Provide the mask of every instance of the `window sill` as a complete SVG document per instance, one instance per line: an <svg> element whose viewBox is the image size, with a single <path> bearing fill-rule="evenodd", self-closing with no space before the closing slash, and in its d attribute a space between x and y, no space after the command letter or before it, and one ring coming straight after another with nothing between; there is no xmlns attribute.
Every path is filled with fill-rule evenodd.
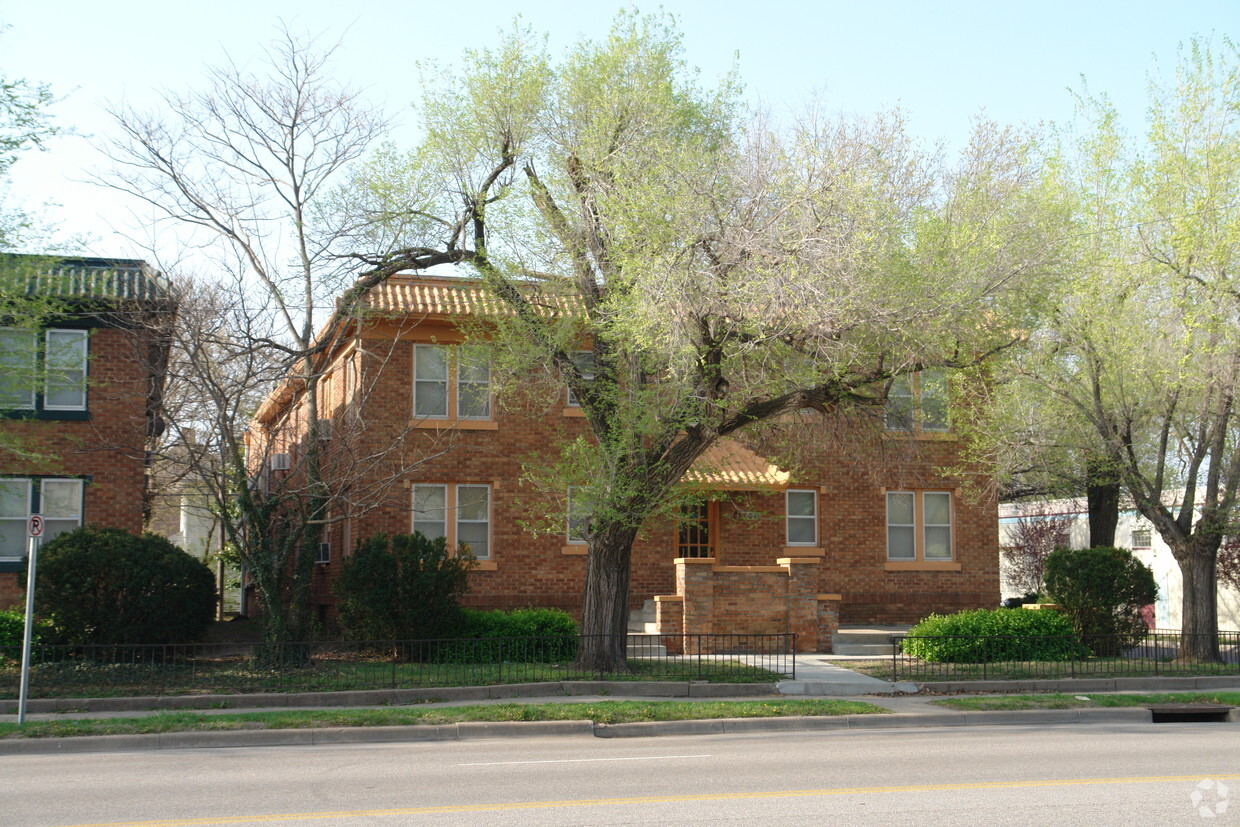
<svg viewBox="0 0 1240 827"><path fill-rule="evenodd" d="M472 567L472 571L497 571L497 562L490 560L477 560Z"/></svg>
<svg viewBox="0 0 1240 827"><path fill-rule="evenodd" d="M54 410L10 409L0 412L0 419L13 420L62 421L90 421L90 410Z"/></svg>
<svg viewBox="0 0 1240 827"><path fill-rule="evenodd" d="M579 407L565 407L562 411L562 415L565 417L574 418L585 418L585 412Z"/></svg>
<svg viewBox="0 0 1240 827"><path fill-rule="evenodd" d="M588 545L580 544L581 545L576 544L572 545L566 545L561 548L561 555L580 556L588 555Z"/></svg>
<svg viewBox="0 0 1240 827"><path fill-rule="evenodd" d="M809 557L807 556L820 557L825 556L825 548L821 547L801 546L791 546L785 545L782 550L782 556L787 557Z"/></svg>
<svg viewBox="0 0 1240 827"><path fill-rule="evenodd" d="M886 571L961 571L961 563L950 561L887 561L884 567Z"/></svg>
<svg viewBox="0 0 1240 827"><path fill-rule="evenodd" d="M498 423L494 420L442 420L421 419L411 421L411 427L417 429L440 430L498 430Z"/></svg>

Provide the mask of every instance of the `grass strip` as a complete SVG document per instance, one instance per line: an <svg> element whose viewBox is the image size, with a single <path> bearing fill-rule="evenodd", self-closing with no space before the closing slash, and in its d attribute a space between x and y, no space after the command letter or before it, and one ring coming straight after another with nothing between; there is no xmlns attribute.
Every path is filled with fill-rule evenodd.
<svg viewBox="0 0 1240 827"><path fill-rule="evenodd" d="M441 707L395 707L375 709L288 710L213 714L197 712L157 712L144 717L31 721L20 727L14 723L0 723L0 738L41 738L98 735L166 733L170 732L429 725L479 722L586 720L606 724L653 721L804 716L828 716L890 713L888 709L862 702L834 700L796 700L784 701L702 702L651 701L607 701L588 703L494 704Z"/></svg>
<svg viewBox="0 0 1240 827"><path fill-rule="evenodd" d="M1083 693L1079 695L1057 694L1013 695L982 697L957 697L938 699L930 702L934 705L964 711L975 711L1136 707L1164 704L1189 703L1212 703L1240 707L1240 692L1209 692L1193 691L1177 693L1151 693L1095 694Z"/></svg>

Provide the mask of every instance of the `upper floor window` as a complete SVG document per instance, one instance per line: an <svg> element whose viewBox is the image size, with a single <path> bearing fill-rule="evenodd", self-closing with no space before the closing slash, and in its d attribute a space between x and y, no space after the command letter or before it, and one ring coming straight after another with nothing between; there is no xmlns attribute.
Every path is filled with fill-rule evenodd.
<svg viewBox="0 0 1240 827"><path fill-rule="evenodd" d="M948 405L949 398L947 376L940 370L926 370L916 373L895 377L888 392L885 413L886 429L893 430L928 432L947 432L950 428Z"/></svg>
<svg viewBox="0 0 1240 827"><path fill-rule="evenodd" d="M0 478L0 561L19 560L26 555L28 542L26 534L28 516L37 513L44 517L43 541L46 542L63 533L81 526L82 519L84 485L81 479L56 479Z"/></svg>
<svg viewBox="0 0 1240 827"><path fill-rule="evenodd" d="M569 486L568 490L566 514L566 538L569 545L587 545L588 526L589 520L588 506L581 493L582 489L577 486Z"/></svg>
<svg viewBox="0 0 1240 827"><path fill-rule="evenodd" d="M12 410L83 411L87 410L87 386L88 330L47 329L41 337L33 330L17 328L0 328L0 408Z"/></svg>
<svg viewBox="0 0 1240 827"><path fill-rule="evenodd" d="M595 373L594 355L592 351L574 351L569 354L574 365L584 380L588 382L593 381ZM571 407L579 407L580 403L573 391L570 387L567 393L567 404Z"/></svg>
<svg viewBox="0 0 1240 827"><path fill-rule="evenodd" d="M899 491L887 493L887 558L892 561L919 562L945 562L953 559L953 527L951 494L947 492L918 492Z"/></svg>
<svg viewBox="0 0 1240 827"><path fill-rule="evenodd" d="M465 420L487 420L491 418L490 365L476 355L462 354L455 349L439 345L417 344L414 348L413 408L415 416L420 419Z"/></svg>
<svg viewBox="0 0 1240 827"><path fill-rule="evenodd" d="M1134 528L1131 532L1130 544L1132 548L1150 548L1152 544L1152 530L1148 528Z"/></svg>

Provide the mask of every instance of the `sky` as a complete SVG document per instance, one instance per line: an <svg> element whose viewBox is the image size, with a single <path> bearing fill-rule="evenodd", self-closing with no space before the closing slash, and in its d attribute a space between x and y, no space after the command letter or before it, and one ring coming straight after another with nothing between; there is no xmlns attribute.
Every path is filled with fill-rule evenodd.
<svg viewBox="0 0 1240 827"><path fill-rule="evenodd" d="M915 135L958 148L978 115L1008 123L1065 123L1072 115L1071 89L1108 93L1132 132L1142 128L1148 75L1170 73L1180 44L1192 38L1240 37L1240 0L1126 0L968 1L808 2L665 1L660 8L676 16L685 38L686 58L709 81L737 64L749 99L778 114L792 113L812 98L829 111L864 114L898 105L907 112ZM282 21L294 31L342 41L335 66L337 75L366 90L367 97L396 116L395 142L412 146L418 136L411 104L418 94L418 60L454 61L465 48L490 46L518 10L529 26L547 33L554 53L584 37L603 38L619 6L570 0L544 0L537 5L479 0L457 5L406 0L247 0L216 0L210 3L74 0L0 0L0 76L48 83L60 99L53 109L58 124L77 133L51 142L46 152L28 154L12 171L13 193L31 207L50 202L45 214L67 235L88 236L91 255L146 258L142 245L151 239L149 216L116 194L86 182L104 163L94 147L114 131L104 107L110 102L153 107L161 90L178 92L203 87L204 67L220 63L225 54L241 65L254 59Z"/></svg>

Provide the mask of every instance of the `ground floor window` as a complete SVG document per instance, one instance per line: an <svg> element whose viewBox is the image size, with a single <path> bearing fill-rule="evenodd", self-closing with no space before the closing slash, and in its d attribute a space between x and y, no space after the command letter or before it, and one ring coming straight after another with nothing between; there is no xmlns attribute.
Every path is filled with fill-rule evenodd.
<svg viewBox="0 0 1240 827"><path fill-rule="evenodd" d="M27 554L27 519L32 514L42 514L45 526L42 540L46 542L65 532L79 527L82 523L84 485L81 479L58 479L2 478L0 482L0 560L19 560Z"/></svg>
<svg viewBox="0 0 1240 827"><path fill-rule="evenodd" d="M490 559L490 486L479 484L415 484L412 495L412 530L431 538L444 537L449 547L454 549L464 542L473 556L480 560Z"/></svg>
<svg viewBox="0 0 1240 827"><path fill-rule="evenodd" d="M818 539L817 508L817 492L813 490L787 490L786 495L786 536L787 546L816 546Z"/></svg>
<svg viewBox="0 0 1240 827"><path fill-rule="evenodd" d="M953 557L953 538L952 501L950 492L924 492L895 491L887 493L887 558L892 561L916 561L937 562L950 561Z"/></svg>

